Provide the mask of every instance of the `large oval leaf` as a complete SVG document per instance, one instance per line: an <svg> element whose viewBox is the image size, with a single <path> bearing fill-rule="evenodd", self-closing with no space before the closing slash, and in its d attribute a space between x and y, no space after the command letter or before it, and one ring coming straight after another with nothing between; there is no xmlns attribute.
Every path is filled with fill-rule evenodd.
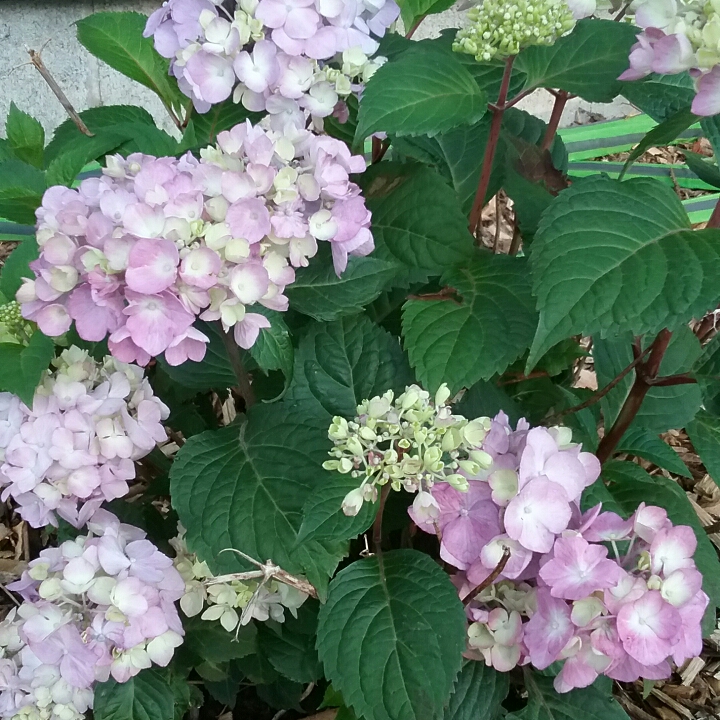
<svg viewBox="0 0 720 720"><path fill-rule="evenodd" d="M327 676L350 707L367 720L434 720L445 704L462 663L466 623L463 607L449 578L430 557L413 550L396 550L383 555L357 561L339 573L331 583L327 603L321 608L318 624L318 649Z"/></svg>

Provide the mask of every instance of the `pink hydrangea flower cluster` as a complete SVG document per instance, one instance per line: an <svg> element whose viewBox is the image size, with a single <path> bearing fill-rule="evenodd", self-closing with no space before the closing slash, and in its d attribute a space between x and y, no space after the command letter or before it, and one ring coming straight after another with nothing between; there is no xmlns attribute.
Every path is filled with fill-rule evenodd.
<svg viewBox="0 0 720 720"><path fill-rule="evenodd" d="M688 526L673 526L663 508L642 505L627 521L598 505L581 515L579 504L583 489L597 479L601 467L595 456L572 444L570 431L565 428L528 428L524 422L513 432L502 412L493 421L482 448L493 457L493 464L470 480L466 493L446 483L435 484L428 494L432 501L418 502L418 497L408 512L420 528L441 538L441 557L460 571L454 577L462 599L478 587L482 590L467 603L468 627L468 655L502 671L528 663L542 670L557 661L565 661L553 684L559 693L590 685L601 674L623 681L667 678L671 672L670 659L678 665L701 652L701 621L709 599L701 589L702 578L693 561L697 537Z"/></svg>
<svg viewBox="0 0 720 720"><path fill-rule="evenodd" d="M317 251L317 240L330 242L337 274L346 268L348 255L367 255L374 247L369 227L370 216L358 187L348 176L366 169L363 157L353 156L342 141L301 130L289 135L245 123L219 134L217 147L203 149L200 161L188 154L180 159L139 155L108 157L102 177L85 179L77 190L59 186L48 189L37 212L40 258L30 264L37 278L27 279L16 295L25 318L35 321L45 335L56 336L66 332L74 319L78 334L87 341L99 341L109 334L108 343L111 353L120 360L144 365L162 352L170 365L203 358L208 338L192 326L196 318L221 322L242 348L250 348L270 321L261 313L248 311L255 303L279 312L288 309L284 288L295 280L295 268L306 266Z"/></svg>
<svg viewBox="0 0 720 720"><path fill-rule="evenodd" d="M80 720L92 705L94 684L112 678L122 683L153 664L166 667L183 638L183 630L175 604L184 592L184 583L171 560L145 538L145 533L138 528L120 523L114 515L100 509L88 524L89 533L42 552L32 561L20 580L8 587L23 596L24 602L0 623L0 718L24 716L46 720Z"/></svg>
<svg viewBox="0 0 720 720"><path fill-rule="evenodd" d="M232 13L218 0L169 0L150 16L145 31L145 37L153 36L156 50L171 61L170 72L175 76L182 91L193 100L196 109L201 113L230 97L252 111L269 111L281 130L286 119L292 118L296 124L304 122L304 113L321 118L332 114L341 99L360 89L385 58L369 60L379 47L375 37L381 37L400 14L395 0L240 0Z"/></svg>
<svg viewBox="0 0 720 720"><path fill-rule="evenodd" d="M135 461L145 456L167 437L162 423L170 411L154 394L141 369L108 357L100 364L75 346L65 350L53 361L54 369L46 374L35 394L31 409L10 393L0 393L0 486L4 486L2 501L10 497L17 503L19 514L34 527L57 524L58 516L80 528L103 502L124 496L128 491L128 482L135 478Z"/></svg>
<svg viewBox="0 0 720 720"><path fill-rule="evenodd" d="M697 92L692 105L692 110L696 115L708 116L720 113L720 14L712 2L701 5L683 0L645 0L634 5L635 21L644 31L638 35L636 44L632 47L629 59L630 67L620 76L620 80L637 80L651 73L666 74L676 74L689 70L695 79Z"/></svg>

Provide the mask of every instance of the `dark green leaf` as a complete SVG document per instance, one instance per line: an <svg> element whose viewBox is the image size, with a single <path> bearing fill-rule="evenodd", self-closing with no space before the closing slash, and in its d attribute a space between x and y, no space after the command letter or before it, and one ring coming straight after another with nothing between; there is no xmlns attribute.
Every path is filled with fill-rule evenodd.
<svg viewBox="0 0 720 720"><path fill-rule="evenodd" d="M329 251L321 250L308 266L297 270L295 282L287 287L286 294L293 309L321 321L333 321L345 315L356 314L379 295L395 274L395 267L392 263L373 257L349 257L347 267L340 277L336 274Z"/></svg>
<svg viewBox="0 0 720 720"><path fill-rule="evenodd" d="M249 351L251 356L263 371L281 370L286 377L286 388L292 378L294 352L289 331L281 313L267 309L262 306L257 306L253 311L263 315L269 319L272 326L261 331L256 342Z"/></svg>
<svg viewBox="0 0 720 720"><path fill-rule="evenodd" d="M452 53L426 47L419 49L411 48L397 58L386 63L373 76L364 89L359 111L356 142L360 142L371 133L382 131L397 135L433 135L444 132L463 124L474 124L486 113L487 99L473 78Z"/></svg>
<svg viewBox="0 0 720 720"><path fill-rule="evenodd" d="M456 406L456 411L471 419L482 416L493 417L502 411L508 415L510 423L514 426L523 415L521 409L507 393L493 381L479 381L468 390Z"/></svg>
<svg viewBox="0 0 720 720"><path fill-rule="evenodd" d="M93 713L96 720L175 720L175 697L172 688L161 671L154 669L146 669L123 684L111 679L95 686Z"/></svg>
<svg viewBox="0 0 720 720"><path fill-rule="evenodd" d="M481 662L475 661L466 661L457 679L453 692L442 716L443 720L494 720L501 714L501 704L507 695L509 688L509 677L507 673L501 673Z"/></svg>
<svg viewBox="0 0 720 720"><path fill-rule="evenodd" d="M690 109L686 108L675 113L651 130L633 150L626 161L620 175L621 180L634 161L650 148L668 145L673 141L685 130L697 121L697 116L692 113Z"/></svg>
<svg viewBox="0 0 720 720"><path fill-rule="evenodd" d="M641 428L631 428L623 437L617 447L617 452L623 452L649 461L675 474L690 478L691 474L684 463L676 452L656 434Z"/></svg>
<svg viewBox="0 0 720 720"><path fill-rule="evenodd" d="M454 680L461 666L465 639L466 619L456 591L449 578L431 558L414 550L395 550L383 555L356 561L337 575L331 583L327 604L321 607L318 626L318 650L328 678L358 715L378 720L435 720L448 700Z"/></svg>
<svg viewBox="0 0 720 720"><path fill-rule="evenodd" d="M47 187L44 175L39 169L15 159L0 162L0 217L17 223L35 225L36 221L35 212L42 202L42 195Z"/></svg>
<svg viewBox="0 0 720 720"><path fill-rule="evenodd" d="M169 63L154 50L152 38L143 38L143 33L147 20L147 16L134 12L97 12L76 22L77 36L80 43L91 53L119 72L151 89L169 106L177 103L181 97L175 80L168 75Z"/></svg>
<svg viewBox="0 0 720 720"><path fill-rule="evenodd" d="M187 532L187 545L216 571L232 572L246 566L234 553L221 552L227 548L237 548L257 559L271 559L290 573L305 573L313 584L332 574L344 550L338 544L309 541L296 546L304 502L312 491L330 480L329 473L321 468L330 444L327 438L328 419L324 413L319 417L305 405L280 402L253 406L242 424L192 436L178 452L170 473L173 503Z"/></svg>
<svg viewBox="0 0 720 720"><path fill-rule="evenodd" d="M408 31L413 28L416 22L427 15L439 13L449 8L454 4L452 0L401 0L399 3L401 11L401 17L404 26Z"/></svg>
<svg viewBox="0 0 720 720"><path fill-rule="evenodd" d="M570 335L599 333L601 337L628 331L634 334L655 333L665 327L673 329L694 317L702 317L708 309L717 305L720 290L715 280L720 272L720 232L713 230L690 231L687 215L673 190L652 179L636 179L622 182L603 177L594 177L577 182L558 196L544 216L532 247L531 259L534 292L537 296L540 321L527 365L528 371L550 347Z"/></svg>
<svg viewBox="0 0 720 720"><path fill-rule="evenodd" d="M0 291L7 299L14 299L16 294L22 283L22 278L34 278L34 272L29 268L29 263L37 259L39 252L37 244L34 238L28 238L16 247L6 259L0 271Z"/></svg>
<svg viewBox="0 0 720 720"><path fill-rule="evenodd" d="M554 690L552 678L547 678L527 670L524 674L528 696L528 705L521 711L507 716L507 720L579 720L630 720L610 692L604 692L593 686L561 694Z"/></svg>
<svg viewBox="0 0 720 720"><path fill-rule="evenodd" d="M199 615L184 620L185 637L182 645L177 651L177 660L187 668L198 665L203 662L218 664L241 658L256 652L257 636L255 624L242 626L237 634L226 631L218 621L203 620Z"/></svg>
<svg viewBox="0 0 720 720"><path fill-rule="evenodd" d="M641 81L623 82L621 92L624 97L657 122L662 122L678 112L690 106L695 95L694 82L686 72L675 75L651 75Z"/></svg>
<svg viewBox="0 0 720 720"><path fill-rule="evenodd" d="M6 121L6 129L7 141L15 156L20 160L38 168L43 168L43 160L45 133L41 123L30 115L20 110L12 101Z"/></svg>
<svg viewBox="0 0 720 720"><path fill-rule="evenodd" d="M699 178L710 185L720 188L720 170L715 162L688 150L683 149L682 151L688 166L693 173Z"/></svg>
<svg viewBox="0 0 720 720"><path fill-rule="evenodd" d="M0 367L4 369L0 375L0 389L18 395L23 402L32 407L34 393L54 354L54 345L51 339L43 335L39 330L33 334L27 347L10 343L0 343Z"/></svg>
<svg viewBox="0 0 720 720"><path fill-rule="evenodd" d="M372 231L376 246L374 257L395 263L398 269L411 274L415 271L416 279L440 274L447 269L469 260L475 253L473 238L468 229L468 224L455 193L438 174L424 166L381 163L364 173L363 180L367 205L372 213Z"/></svg>
<svg viewBox="0 0 720 720"><path fill-rule="evenodd" d="M207 113L201 113L193 112L192 119L197 145L201 147L215 143L219 133L228 130L243 122L247 119L251 119L255 123L261 115L249 111L240 103L234 103L231 98L221 103L214 104Z"/></svg>
<svg viewBox="0 0 720 720"><path fill-rule="evenodd" d="M598 19L585 19L579 21L573 31L549 46L537 45L524 48L517 57L515 67L527 75L525 89L540 87L561 89L573 93L590 102L609 102L622 92L625 85L616 79L628 66L629 48L634 44L638 29L628 24Z"/></svg>
<svg viewBox="0 0 720 720"><path fill-rule="evenodd" d="M316 401L330 415L354 416L358 404L390 389L401 392L411 380L410 370L397 338L373 323L364 315L343 318L333 323L312 323L301 339L298 351L294 381L287 398L302 401Z"/></svg>
<svg viewBox="0 0 720 720"><path fill-rule="evenodd" d="M405 306L403 316L403 333L410 360L421 382L433 393L441 383L447 382L453 393L502 372L528 348L537 325L537 318L530 290L527 260L482 252L471 263L443 275L442 282L458 292L460 300L452 298L437 300L411 299Z"/></svg>
<svg viewBox="0 0 720 720"><path fill-rule="evenodd" d="M715 335L703 349L700 357L692 368L692 375L697 378L702 395L705 410L711 414L720 416L720 335Z"/></svg>
<svg viewBox="0 0 720 720"><path fill-rule="evenodd" d="M701 410L690 423L686 426L686 430L695 449L712 479L720 486L720 419Z"/></svg>

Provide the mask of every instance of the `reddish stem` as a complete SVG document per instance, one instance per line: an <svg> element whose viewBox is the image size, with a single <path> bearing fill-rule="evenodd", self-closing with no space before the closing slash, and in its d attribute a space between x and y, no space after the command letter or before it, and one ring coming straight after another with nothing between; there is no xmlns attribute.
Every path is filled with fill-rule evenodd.
<svg viewBox="0 0 720 720"><path fill-rule="evenodd" d="M421 17L416 20L416 21L407 33L405 37L410 40L426 16L422 15Z"/></svg>
<svg viewBox="0 0 720 720"><path fill-rule="evenodd" d="M711 216L706 226L708 228L720 228L720 200L718 200Z"/></svg>
<svg viewBox="0 0 720 720"><path fill-rule="evenodd" d="M489 106L493 116L487 145L485 150L479 183L469 220L469 228L471 233L478 235L481 222L482 211L491 176L494 157L499 139L503 116L512 73L512 68L515 56L509 56L506 61L496 106Z"/></svg>
<svg viewBox="0 0 720 720"><path fill-rule="evenodd" d="M383 486L380 495L378 511L373 526L373 544L375 552L378 556L382 554L382 526L384 510L388 495L391 488L390 483Z"/></svg>
<svg viewBox="0 0 720 720"><path fill-rule="evenodd" d="M666 329L660 332L653 342L648 360L637 369L634 383L613 425L601 441L596 454L601 463L608 460L637 414L647 393L652 386L652 382L656 380L660 365L671 338L671 332Z"/></svg>
<svg viewBox="0 0 720 720"><path fill-rule="evenodd" d="M542 142L541 147L541 151L549 150L552 144L558 129L559 125L564 109L569 98L569 93L560 89L556 94L554 104L545 135Z"/></svg>

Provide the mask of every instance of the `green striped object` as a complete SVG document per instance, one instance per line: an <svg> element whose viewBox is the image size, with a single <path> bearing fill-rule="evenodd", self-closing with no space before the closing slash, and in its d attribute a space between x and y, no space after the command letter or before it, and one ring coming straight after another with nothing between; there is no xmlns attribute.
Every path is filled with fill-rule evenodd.
<svg viewBox="0 0 720 720"><path fill-rule="evenodd" d="M678 186L686 189L705 190L713 191L717 189L701 180L684 164L669 164L635 163L625 175L626 179L642 177L652 177L661 181L670 186ZM605 172L610 178L618 178L624 164L623 162L599 161L571 161L568 166L568 175L572 178L581 178Z"/></svg>

